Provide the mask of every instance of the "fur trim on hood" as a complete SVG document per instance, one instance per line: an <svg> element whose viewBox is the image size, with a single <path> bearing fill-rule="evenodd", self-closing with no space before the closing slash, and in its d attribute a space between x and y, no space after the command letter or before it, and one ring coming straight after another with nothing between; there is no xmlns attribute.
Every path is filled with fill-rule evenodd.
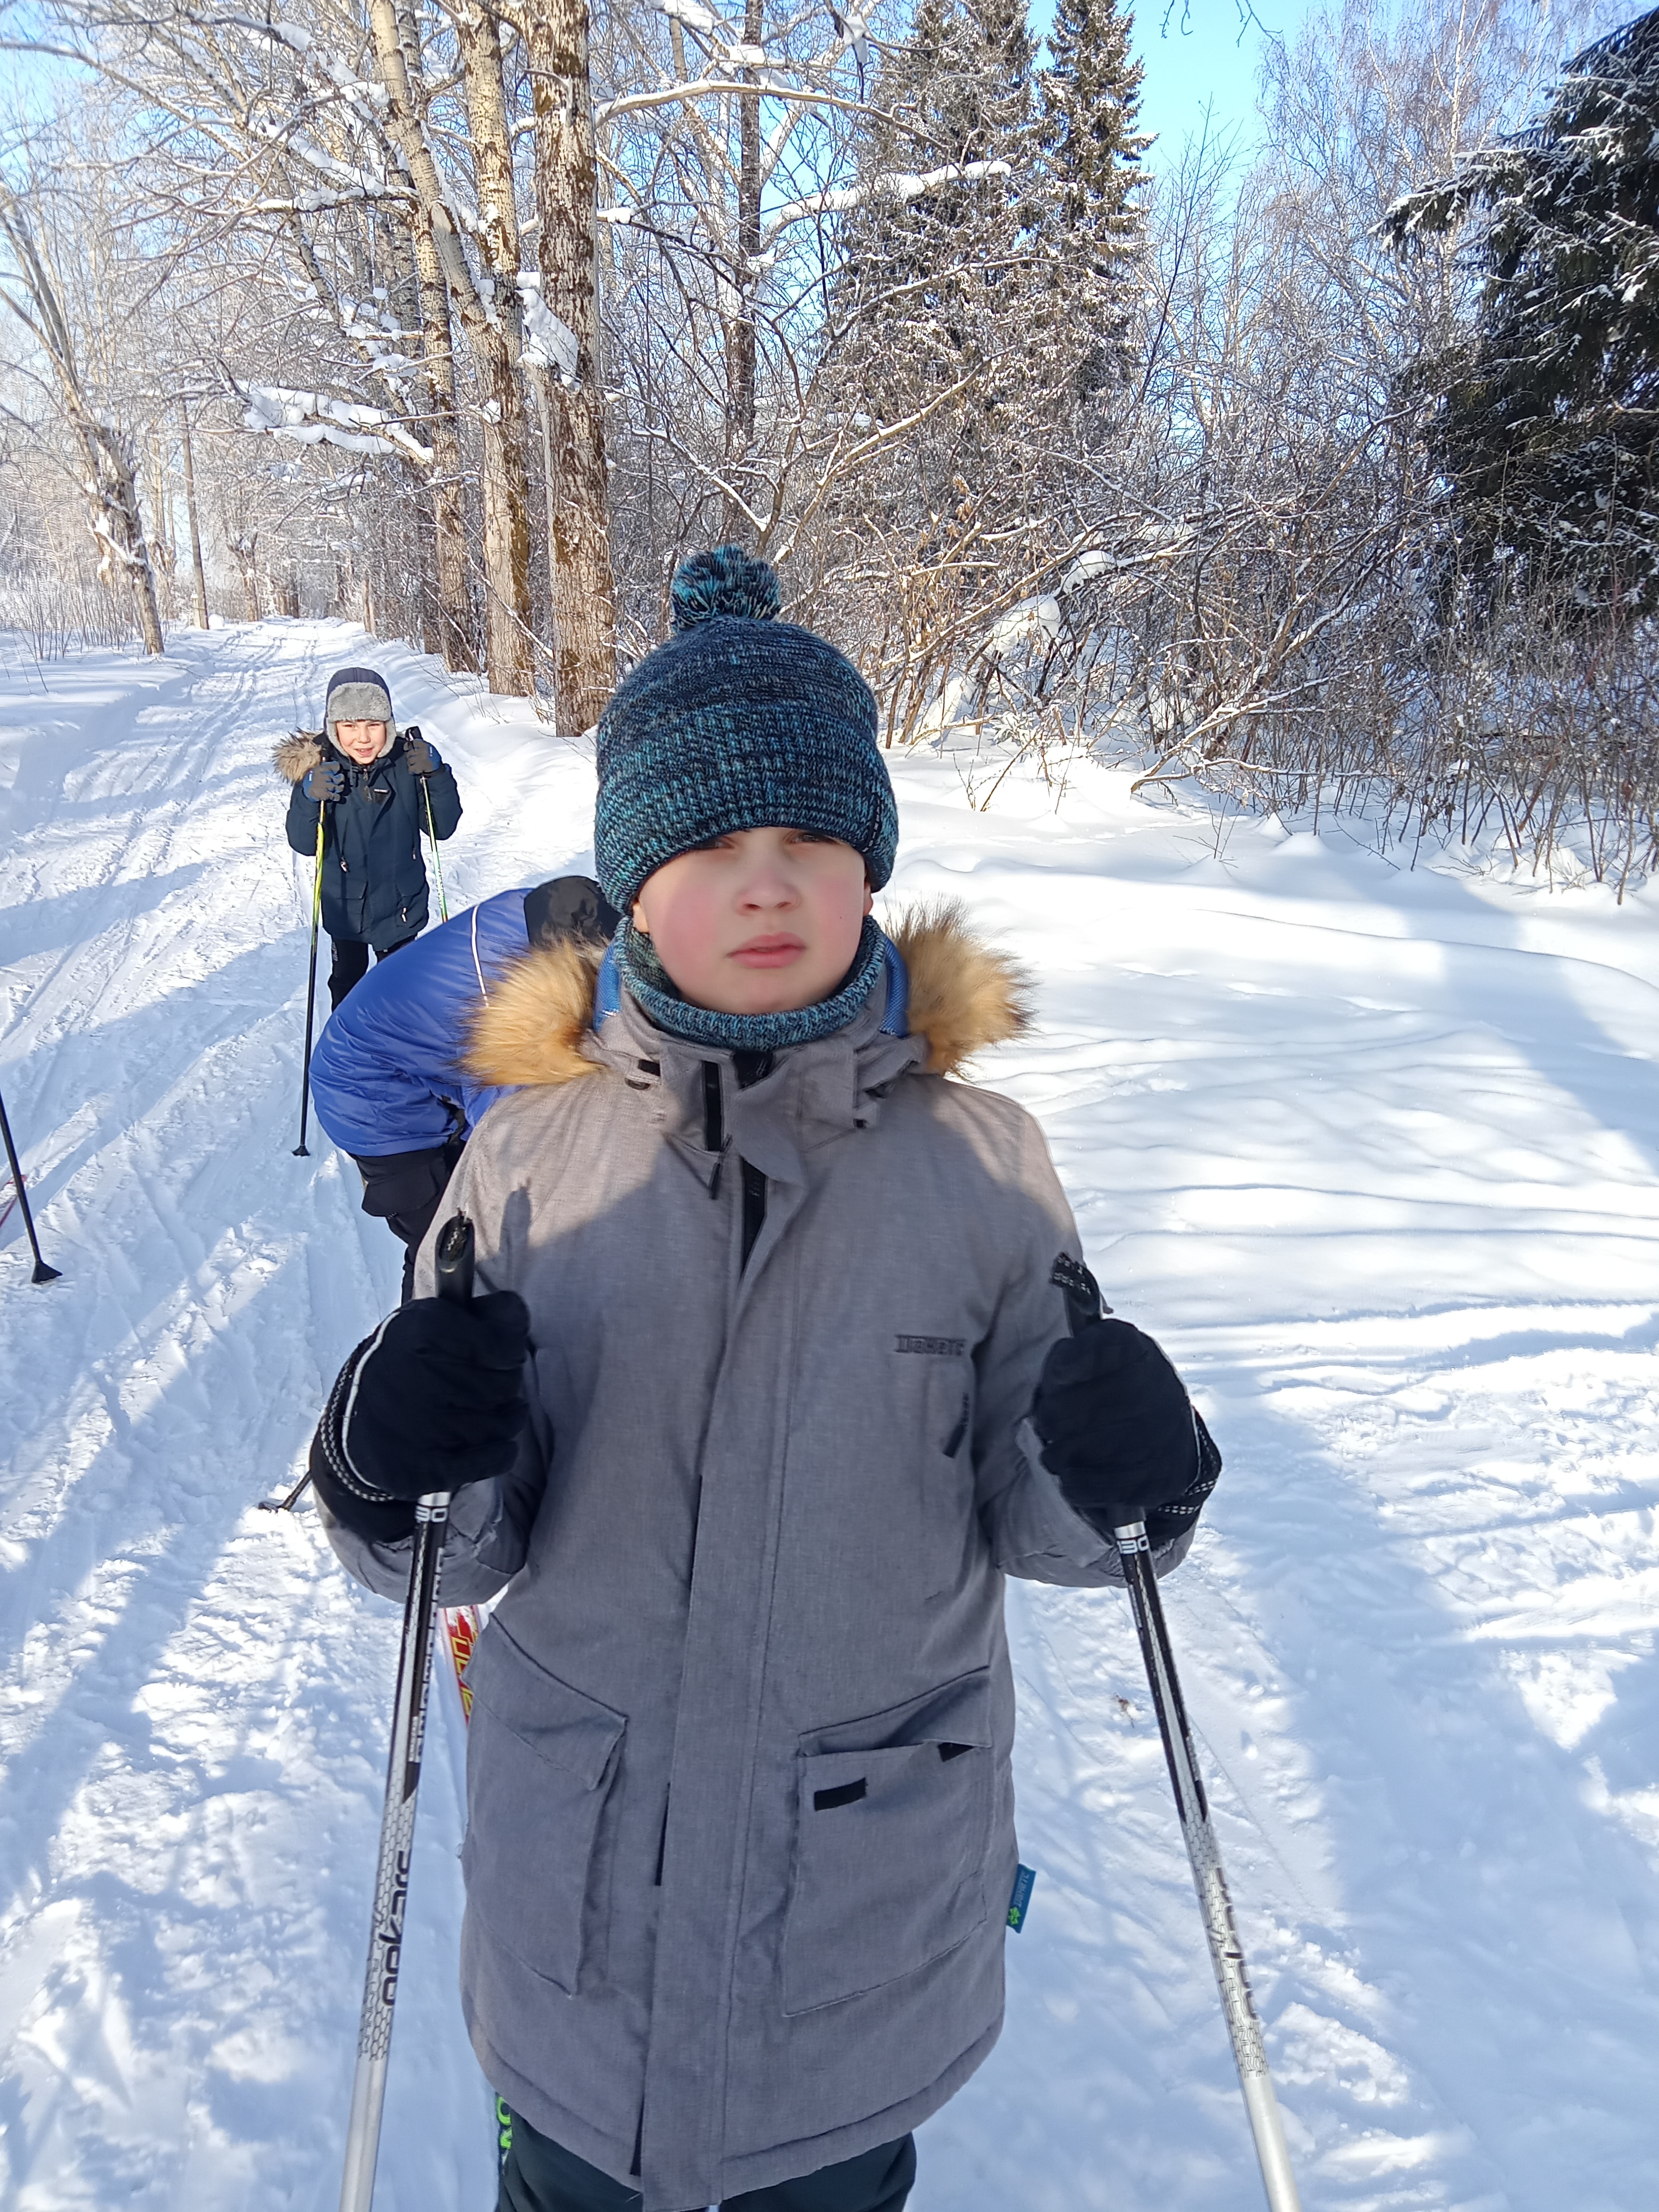
<svg viewBox="0 0 1659 2212"><path fill-rule="evenodd" d="M888 932L908 970L910 1031L926 1039L928 1048L923 1073L956 1074L975 1053L1020 1034L1030 1022L1030 981L1018 964L973 934L960 902L946 900L908 910ZM591 1024L594 987L602 951L568 942L532 950L498 981L472 1024L465 1066L475 1079L491 1086L561 1085L597 1069L581 1048Z"/></svg>
<svg viewBox="0 0 1659 2212"><path fill-rule="evenodd" d="M278 776L295 785L324 757L324 744L321 732L295 732L283 738L272 750L272 765Z"/></svg>

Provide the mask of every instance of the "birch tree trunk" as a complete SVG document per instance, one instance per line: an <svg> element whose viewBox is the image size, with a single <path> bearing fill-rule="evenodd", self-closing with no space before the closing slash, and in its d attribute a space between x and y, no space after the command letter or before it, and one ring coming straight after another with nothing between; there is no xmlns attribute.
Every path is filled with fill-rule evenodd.
<svg viewBox="0 0 1659 2212"><path fill-rule="evenodd" d="M737 239L734 271L735 313L726 335L727 399L726 464L729 481L738 478L755 436L757 360L754 310L757 260L761 246L761 129L759 91L738 98L739 150L737 204ZM760 46L763 32L763 0L745 0L744 42L750 50ZM738 512L728 501L725 527L727 536L736 535L739 526ZM744 79L753 81L753 68L744 69Z"/></svg>
<svg viewBox="0 0 1659 2212"><path fill-rule="evenodd" d="M450 302L428 210L421 205L415 210L411 222L422 337L422 364L429 410L422 426L434 454L429 484L436 578L437 612L442 654L450 671L476 672L478 664L467 564L462 450L457 408Z"/></svg>
<svg viewBox="0 0 1659 2212"><path fill-rule="evenodd" d="M204 565L203 558L192 453L187 404L180 403L182 462L194 590L197 627L206 631L210 626Z"/></svg>
<svg viewBox="0 0 1659 2212"><path fill-rule="evenodd" d="M534 648L530 574L529 493L524 396L519 369L520 302L518 290L519 246L511 139L502 77L499 18L476 0L455 11L479 216L480 242L495 289L490 314L493 343L484 347L473 339L483 390L483 507L489 660L492 688L520 696L534 693Z"/></svg>
<svg viewBox="0 0 1659 2212"><path fill-rule="evenodd" d="M517 240L495 18L473 12L459 19L480 204L490 202L492 179L506 173L505 205L497 191L490 211L499 234L485 246L495 281L494 299L487 301L473 281L417 108L398 28L395 0L370 0L369 17L377 69L387 96L386 129L398 149L427 222L445 288L477 361L483 392L484 477L483 526L487 602L487 668L491 688L510 696L530 696L534 678L529 568L528 493L522 398L518 382ZM504 271L496 262L501 226L511 226L514 258ZM475 82L480 112L474 113Z"/></svg>
<svg viewBox="0 0 1659 2212"><path fill-rule="evenodd" d="M550 426L550 592L555 629L556 726L561 734L577 735L595 724L615 683L615 590L610 539L597 246L598 172L591 99L586 0L526 0L523 25L535 120L535 183L540 224L537 252L544 305L574 334L579 350L574 379L545 378Z"/></svg>
<svg viewBox="0 0 1659 2212"><path fill-rule="evenodd" d="M88 391L59 283L16 197L0 182L0 228L10 246L17 272L17 290L0 289L0 301L34 337L50 367L65 424L86 465L81 487L88 502L90 527L100 548L99 577L113 589L125 583L132 591L146 652L160 656L166 648L137 490L135 450L131 439L108 419Z"/></svg>

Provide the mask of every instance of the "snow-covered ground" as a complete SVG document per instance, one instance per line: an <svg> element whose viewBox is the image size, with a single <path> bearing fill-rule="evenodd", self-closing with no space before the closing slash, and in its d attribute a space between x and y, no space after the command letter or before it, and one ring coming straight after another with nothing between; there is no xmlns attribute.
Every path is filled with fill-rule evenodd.
<svg viewBox="0 0 1659 2212"><path fill-rule="evenodd" d="M1165 1340L1197 1389L1229 1464L1188 1565L1165 1589L1309 2212L1642 2212L1659 2200L1659 1540L1658 902L1395 867L1338 840L1149 811L1105 769L1074 770L1063 802L1017 771L979 814L948 759L900 759L901 898L951 890L1039 973L1040 1030L983 1071L1042 1115L1109 1300ZM0 1231L0 2201L23 2212L325 2212L337 2202L398 1623L336 1571L313 1517L256 1510L297 1475L321 1395L343 1352L395 1296L397 1249L324 1139L295 1159L309 884L284 843L270 743L314 713L328 667L371 653L459 770L467 812L444 861L453 904L562 871L586 850L592 771L580 754L347 625L274 623L179 637L163 664L94 656L5 678L0 691L0 1075L59 1285L33 1289L16 1215ZM1126 1609L1116 1597L1014 1589L1023 1855L1040 1873L1027 1930L1009 1939L1011 2012L998 2055L925 2134L914 2212L1255 2212L1260 2190ZM459 1710L451 1705L428 1768L377 2205L385 2212L486 2212L493 2196L487 2103L454 2004Z"/></svg>

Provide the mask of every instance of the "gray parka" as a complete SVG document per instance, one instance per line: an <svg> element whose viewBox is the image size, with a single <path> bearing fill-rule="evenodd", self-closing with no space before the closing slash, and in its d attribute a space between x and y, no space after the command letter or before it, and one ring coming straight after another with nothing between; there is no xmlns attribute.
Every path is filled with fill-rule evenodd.
<svg viewBox="0 0 1659 2212"><path fill-rule="evenodd" d="M592 1032L592 965L568 946L534 951L489 988L471 1059L481 1079L526 1086L493 1108L469 1146L449 1196L477 1224L479 1287L517 1289L531 1311L532 1425L514 1476L457 1495L442 1577L452 1603L504 1595L472 1657L462 1994L475 2046L490 2082L538 2128L643 2195L645 2212L684 2212L841 2160L906 2133L945 2102L989 2053L1001 2025L1005 1923L1017 1865L1010 1768L1015 1704L1002 1615L1005 1574L1082 1586L1120 1580L1114 1550L1066 1505L1024 1421L1046 1349L1066 1325L1052 1267L1079 1243L1041 1133L1024 1109L944 1073L1019 1024L1017 977L944 912L896 933L909 972L909 1036L883 1034L884 990L844 1032L779 1055L772 1073L740 1090L729 1057L663 1036L626 1000ZM408 1546L371 1547L335 1526L331 1540L351 1571L389 1595L405 1587ZM744 1206L744 1162L764 1177L764 1218L743 1266ZM429 1237L416 1290L433 1287Z"/></svg>

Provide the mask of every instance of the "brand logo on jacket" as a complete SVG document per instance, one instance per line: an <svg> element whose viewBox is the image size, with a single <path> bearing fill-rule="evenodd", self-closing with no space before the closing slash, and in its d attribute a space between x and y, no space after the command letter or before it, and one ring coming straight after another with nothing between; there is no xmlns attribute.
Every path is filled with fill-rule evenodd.
<svg viewBox="0 0 1659 2212"><path fill-rule="evenodd" d="M899 1352L944 1357L960 1357L965 1352L965 1340L959 1337L900 1334L896 1337L896 1350Z"/></svg>

